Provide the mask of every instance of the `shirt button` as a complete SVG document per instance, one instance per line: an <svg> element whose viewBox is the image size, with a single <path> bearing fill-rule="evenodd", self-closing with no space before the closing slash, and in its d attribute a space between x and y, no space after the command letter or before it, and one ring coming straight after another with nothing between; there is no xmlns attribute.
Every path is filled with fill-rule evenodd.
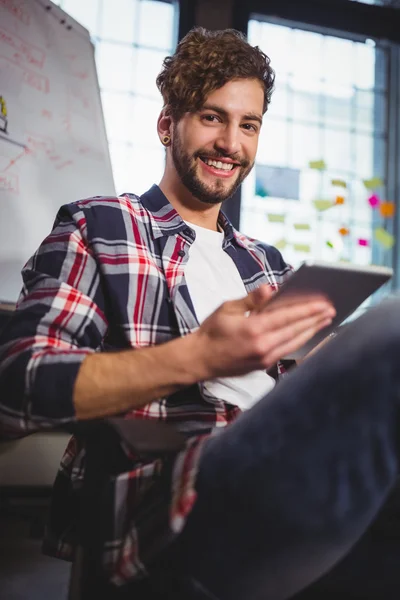
<svg viewBox="0 0 400 600"><path fill-rule="evenodd" d="M185 256L185 252L184 250L180 250L179 249L178 254L180 257L184 257Z"/></svg>

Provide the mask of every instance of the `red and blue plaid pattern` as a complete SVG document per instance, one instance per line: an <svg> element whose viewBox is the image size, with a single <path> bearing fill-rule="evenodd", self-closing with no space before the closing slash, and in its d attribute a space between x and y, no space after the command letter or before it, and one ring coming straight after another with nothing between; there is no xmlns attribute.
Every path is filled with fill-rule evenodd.
<svg viewBox="0 0 400 600"><path fill-rule="evenodd" d="M89 353L151 346L191 332L199 326L185 281L184 273L194 233L176 212L158 187L154 186L141 197L129 194L118 197L94 197L63 206L58 213L53 230L23 269L23 289L14 315L3 332L0 341L0 425L2 437L9 439L40 430L73 425L76 421L73 403L73 387L81 363ZM187 447L176 460L173 473L162 457L145 461L131 457L131 470L122 472L110 482L110 506L104 506L104 565L112 580L118 584L146 574L146 564L157 546L180 530L195 500L194 481L202 442L217 428L225 427L240 413L239 409L205 393L201 383L128 413L126 418L155 419L172 424L187 436ZM78 503L84 469L85 450L73 436L64 455L55 484L51 521L45 544L45 551L66 559L72 559L77 537ZM220 212L219 223L225 233L223 247L236 264L248 293L264 282L278 288L291 272L276 249L242 235L234 229L224 214ZM166 473L172 482L166 491Z"/></svg>

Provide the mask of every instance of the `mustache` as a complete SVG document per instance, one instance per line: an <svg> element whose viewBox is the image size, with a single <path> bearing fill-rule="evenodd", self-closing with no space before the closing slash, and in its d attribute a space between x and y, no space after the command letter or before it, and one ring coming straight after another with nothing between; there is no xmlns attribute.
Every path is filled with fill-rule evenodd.
<svg viewBox="0 0 400 600"><path fill-rule="evenodd" d="M242 159L236 155L232 155L227 153L205 152L199 151L194 154L194 158L200 158L205 157L209 159L216 160L223 158L229 158L234 162L240 165L241 167L246 168L250 165L250 160Z"/></svg>

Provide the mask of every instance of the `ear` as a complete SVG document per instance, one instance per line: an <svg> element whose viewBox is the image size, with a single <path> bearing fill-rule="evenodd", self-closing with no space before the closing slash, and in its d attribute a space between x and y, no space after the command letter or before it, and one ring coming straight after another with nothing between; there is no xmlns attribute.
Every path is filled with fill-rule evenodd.
<svg viewBox="0 0 400 600"><path fill-rule="evenodd" d="M171 136L172 128L172 118L167 113L167 109L163 108L158 118L157 123L157 130L159 138L161 143L164 136Z"/></svg>

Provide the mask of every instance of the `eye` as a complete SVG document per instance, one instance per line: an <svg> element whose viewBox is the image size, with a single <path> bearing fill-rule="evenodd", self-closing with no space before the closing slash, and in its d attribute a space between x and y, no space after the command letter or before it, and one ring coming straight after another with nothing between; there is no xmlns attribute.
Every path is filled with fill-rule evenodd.
<svg viewBox="0 0 400 600"><path fill-rule="evenodd" d="M255 125L251 123L246 123L241 126L244 128L248 131L257 133L259 129L258 126Z"/></svg>
<svg viewBox="0 0 400 600"><path fill-rule="evenodd" d="M204 120L211 123L220 122L222 122L221 121L220 117L214 114L204 114L206 115L202 115L202 120Z"/></svg>

